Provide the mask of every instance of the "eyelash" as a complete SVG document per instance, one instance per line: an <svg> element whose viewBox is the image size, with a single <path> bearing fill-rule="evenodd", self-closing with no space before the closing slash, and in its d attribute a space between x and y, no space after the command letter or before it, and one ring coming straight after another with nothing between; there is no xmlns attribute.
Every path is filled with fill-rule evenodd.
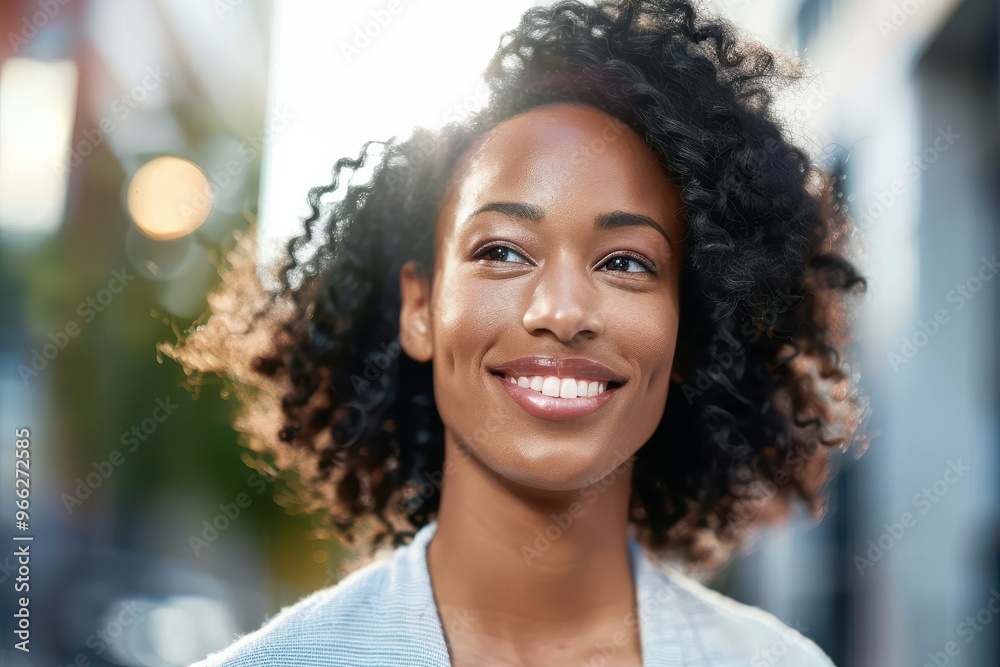
<svg viewBox="0 0 1000 667"><path fill-rule="evenodd" d="M656 277L658 273L655 267L651 262L640 255L630 252L620 252L606 259L608 260L603 263L606 264L612 260L621 257L633 260L645 268L651 276ZM486 261L494 261L502 263L511 263L501 260L496 260L483 258L483 255L496 248L504 248L520 256L524 257L523 253L512 247L506 244L493 242L481 247L474 255L475 259L486 259ZM612 273L618 273L629 274L638 272L626 271L612 271Z"/></svg>

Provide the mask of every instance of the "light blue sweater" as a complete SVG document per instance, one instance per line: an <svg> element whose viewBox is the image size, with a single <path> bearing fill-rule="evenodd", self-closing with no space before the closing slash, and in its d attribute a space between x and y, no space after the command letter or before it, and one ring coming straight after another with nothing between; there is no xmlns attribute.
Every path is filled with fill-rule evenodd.
<svg viewBox="0 0 1000 667"><path fill-rule="evenodd" d="M191 667L240 667L285 665L327 667L451 667L433 595L426 563L426 548L438 525L433 521L418 531L409 545L403 546L354 572L335 585L316 592L282 610L259 629ZM708 588L673 567L653 559L634 539L628 538L637 592L638 626L644 667L834 667L830 659L816 644L769 613L738 602ZM603 664L600 651L613 654L615 636L595 648L594 665Z"/></svg>

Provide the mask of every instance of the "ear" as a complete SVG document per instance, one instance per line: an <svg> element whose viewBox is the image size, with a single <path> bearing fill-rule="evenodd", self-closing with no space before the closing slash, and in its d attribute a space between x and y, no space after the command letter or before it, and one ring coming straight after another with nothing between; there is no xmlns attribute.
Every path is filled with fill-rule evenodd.
<svg viewBox="0 0 1000 667"><path fill-rule="evenodd" d="M426 277L421 276L416 264L413 260L405 262L400 271L401 310L400 315L400 343L407 355L419 362L427 362L432 358L433 338L430 323L430 284Z"/></svg>

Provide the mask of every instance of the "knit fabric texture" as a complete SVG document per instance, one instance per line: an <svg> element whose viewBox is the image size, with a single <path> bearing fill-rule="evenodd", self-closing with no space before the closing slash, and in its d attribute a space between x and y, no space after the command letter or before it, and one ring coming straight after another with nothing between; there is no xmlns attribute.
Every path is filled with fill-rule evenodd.
<svg viewBox="0 0 1000 667"><path fill-rule="evenodd" d="M284 665L338 667L451 667L426 563L426 549L437 528L436 520L419 529L410 543L346 576L339 583L318 591L285 608L258 629L237 639L234 643L191 667L258 667ZM657 560L632 538L628 539L636 590L638 618L623 619L622 632L638 625L643 667L834 667L834 663L813 641L762 609L740 603L709 588L670 565ZM622 634L595 645L593 665L608 663Z"/></svg>

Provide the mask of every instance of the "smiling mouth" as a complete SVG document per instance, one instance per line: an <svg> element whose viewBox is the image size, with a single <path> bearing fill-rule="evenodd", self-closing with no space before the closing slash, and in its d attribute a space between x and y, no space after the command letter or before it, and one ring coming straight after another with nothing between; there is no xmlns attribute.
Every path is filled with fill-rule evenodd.
<svg viewBox="0 0 1000 667"><path fill-rule="evenodd" d="M567 378L540 375L530 376L514 376L504 373L491 371L491 374L508 383L537 392L542 395L554 398L570 399L594 397L622 386L620 382L610 381L591 381L583 379Z"/></svg>
<svg viewBox="0 0 1000 667"><path fill-rule="evenodd" d="M597 412L617 395L622 384L615 381L601 382L546 376L519 377L512 382L511 377L501 373L491 371L490 373L518 406L528 414L538 419L553 421L564 421L582 418ZM541 390L532 388L532 383L536 387L540 386Z"/></svg>

